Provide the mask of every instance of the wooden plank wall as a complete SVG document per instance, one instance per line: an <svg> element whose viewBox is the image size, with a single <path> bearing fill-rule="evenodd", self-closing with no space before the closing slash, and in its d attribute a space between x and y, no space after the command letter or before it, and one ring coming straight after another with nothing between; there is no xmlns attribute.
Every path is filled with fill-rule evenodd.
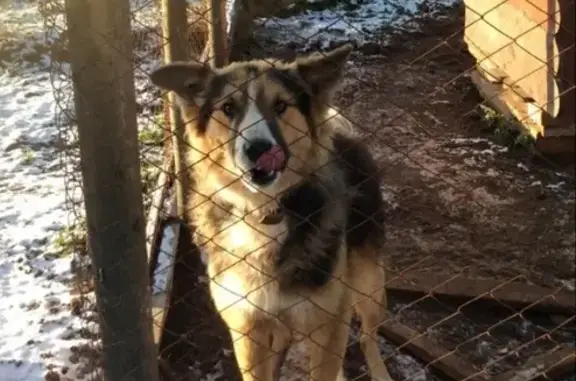
<svg viewBox="0 0 576 381"><path fill-rule="evenodd" d="M466 6L465 29L465 41L471 54L477 59L477 70L491 82L501 84L508 90L513 90L524 102L524 110L518 113L528 115L531 123L541 127L531 129L532 135L546 137L575 136L574 124L576 119L574 86L576 74L575 63L575 0L464 0Z"/></svg>

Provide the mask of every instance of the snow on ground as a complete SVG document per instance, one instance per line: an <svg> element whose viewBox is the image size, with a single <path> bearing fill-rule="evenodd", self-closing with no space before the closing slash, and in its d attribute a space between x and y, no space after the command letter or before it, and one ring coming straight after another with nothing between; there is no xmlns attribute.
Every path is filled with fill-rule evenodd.
<svg viewBox="0 0 576 381"><path fill-rule="evenodd" d="M77 334L83 323L71 314L68 307L71 300L69 285L70 277L70 259L58 252L55 242L67 222L67 212L64 206L65 196L64 183L58 149L58 132L54 122L55 105L48 70L49 61L44 50L45 44L41 18L33 5L15 2L1 5L0 18L0 128L0 370L0 381L41 381L50 367L67 368L72 375L81 364L70 364L71 347L84 344Z"/></svg>
<svg viewBox="0 0 576 381"><path fill-rule="evenodd" d="M345 0L340 4L328 9L306 10L291 16L282 18L260 19L259 24L266 29L266 34L273 35L275 40L305 45L305 50L319 48L324 49L345 41L353 41L359 44L374 41L381 43L389 42L391 35L380 33L385 29L396 32L414 30L417 26L418 16L425 14L429 15L442 7L455 5L457 0ZM336 3L329 0L317 0L309 2L315 4L317 8L324 8L324 4Z"/></svg>
<svg viewBox="0 0 576 381"><path fill-rule="evenodd" d="M44 32L44 21L34 1L10 0L0 2L0 114L2 118L0 125L0 381L41 381L53 369L71 379L80 379L91 371L85 362L91 360L78 355L79 348L92 343L80 337L87 325L87 321L71 314L70 309L72 298L70 294L72 258L62 253L59 247L63 231L68 225L70 212L66 207L66 198L71 196L65 186L65 167L68 172L74 163L63 163L61 150L63 145L55 117L64 115L57 108L53 88L61 89L58 97L59 106L70 106L70 78L58 78L51 65L49 45L62 29L52 25L48 34ZM133 3L137 11L133 20L134 29L149 26L158 14L149 1ZM138 89L144 88L150 66L158 62L152 58L139 61L136 70L136 85ZM152 115L141 115L139 121L140 127L150 127ZM149 92L142 91L141 103L152 102ZM67 63L56 63L57 71L67 72ZM62 14L54 14L50 20L62 21ZM156 154L149 148L144 156L151 158ZM145 57L147 52L136 52L137 57Z"/></svg>

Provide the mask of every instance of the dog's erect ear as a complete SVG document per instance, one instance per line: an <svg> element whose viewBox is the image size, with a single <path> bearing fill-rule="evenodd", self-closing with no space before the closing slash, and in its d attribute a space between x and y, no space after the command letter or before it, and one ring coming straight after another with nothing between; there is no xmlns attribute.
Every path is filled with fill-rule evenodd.
<svg viewBox="0 0 576 381"><path fill-rule="evenodd" d="M210 67L199 63L178 62L174 62L162 66L155 70L150 74L150 78L153 84L165 90L173 91L186 101L193 102L200 95L207 85L212 73Z"/></svg>
<svg viewBox="0 0 576 381"><path fill-rule="evenodd" d="M315 53L309 56L296 59L297 70L300 76L309 86L314 95L320 96L325 95L329 95L334 88L339 82L342 76L344 67L346 63L347 59L353 48L352 44L348 43L335 49L325 53Z"/></svg>

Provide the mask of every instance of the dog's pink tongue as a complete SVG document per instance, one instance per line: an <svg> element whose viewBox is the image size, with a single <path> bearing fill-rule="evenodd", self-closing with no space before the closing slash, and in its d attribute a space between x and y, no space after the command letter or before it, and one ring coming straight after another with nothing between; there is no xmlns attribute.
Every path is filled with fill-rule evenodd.
<svg viewBox="0 0 576 381"><path fill-rule="evenodd" d="M268 151L263 153L257 160L256 164L256 168L268 172L277 171L283 168L286 159L284 151L280 145L275 145Z"/></svg>

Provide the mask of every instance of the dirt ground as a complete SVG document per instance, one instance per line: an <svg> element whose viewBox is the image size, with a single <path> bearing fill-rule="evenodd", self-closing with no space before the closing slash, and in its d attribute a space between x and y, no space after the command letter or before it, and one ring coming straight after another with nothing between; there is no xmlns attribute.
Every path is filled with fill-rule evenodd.
<svg viewBox="0 0 576 381"><path fill-rule="evenodd" d="M494 132L480 106L482 102L467 75L474 63L462 44L462 9L453 9L439 20L421 20L422 32L396 35L393 45L366 44L354 54L336 103L370 145L381 166L384 185L383 192L389 203L387 260L391 276L407 271L426 272L517 281L555 287L574 288L574 186L573 173L521 147L497 145ZM521 366L531 356L546 352L557 343L573 341L575 329L571 316L563 328L557 329L558 318L533 314L515 315L512 311L465 308L431 299L417 303L392 297L390 303L391 316L429 336L491 375ZM168 317L162 353L172 370L196 380L236 379L235 366L226 333L211 305L203 276L203 266L193 248L182 248L176 270L172 309ZM406 354L398 353L383 338L382 349L395 380L433 381L441 378ZM361 376L362 362L358 346L353 344L347 354L346 366L350 379ZM290 57L293 46L264 44L262 52ZM543 334L548 334L541 341L518 348ZM302 363L296 356L287 363L298 366Z"/></svg>
<svg viewBox="0 0 576 381"><path fill-rule="evenodd" d="M390 54L359 58L348 76L348 84L342 90L343 113L354 122L361 135L367 139L381 164L386 193L390 202L389 219L389 265L395 270L402 271L412 268L422 271L496 278L506 280L516 277L523 281L556 287L567 282L573 285L574 269L574 197L573 178L563 175L537 156L531 156L525 151L497 145L493 142L494 132L489 130L481 108L481 100L470 82L468 71L474 63L464 50L459 33L448 39L460 23L447 20L445 25L428 25L431 37L415 36L404 41Z"/></svg>

